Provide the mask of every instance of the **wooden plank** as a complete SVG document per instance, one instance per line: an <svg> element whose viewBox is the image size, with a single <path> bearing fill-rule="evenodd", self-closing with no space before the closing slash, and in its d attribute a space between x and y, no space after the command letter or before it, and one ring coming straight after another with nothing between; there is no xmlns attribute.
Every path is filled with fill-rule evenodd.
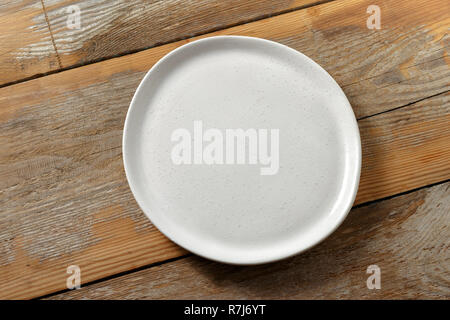
<svg viewBox="0 0 450 320"><path fill-rule="evenodd" d="M352 210L345 222L333 235L314 249L290 259L269 265L246 267L231 266L213 262L194 256L157 266L53 296L48 299L446 299L450 299L449 256L450 218L450 183L442 184ZM367 277L366 270L369 265L377 265L381 272L381 289L369 290L366 285Z"/></svg>
<svg viewBox="0 0 450 320"><path fill-rule="evenodd" d="M267 37L291 45L309 55L316 53L315 59L330 70L335 67L336 74L353 72L344 76L350 79L358 71L358 78L366 74L370 80L367 85L377 88L382 87L390 81L402 81L404 95L417 95L417 91L429 90L433 94L441 92L439 70L448 66L444 48L448 47L449 4L438 1L410 3L384 0L379 3L383 13L383 30L370 32L364 25L367 18L366 9L371 1L346 1L331 7L325 5L315 9L310 8L292 20L289 26L277 19L272 20L273 32L262 34L246 28L231 30L235 33ZM149 5L140 1L90 1L58 0L45 3L56 46L61 57L62 66L66 68L134 51L232 25L324 1L303 0L283 1L235 1L230 8L229 2L214 0L188 3L183 5L169 1L160 1ZM49 57L52 67L48 69L42 49L46 46L42 45L32 49L42 57L28 66L25 62L32 60L15 57L10 59L22 61L20 73L4 72L5 82L17 80L57 68L57 57ZM67 8L74 3L81 8L82 29L69 29L67 23L68 15ZM16 42L28 38L4 32L8 42ZM403 27L419 28L411 35L404 32ZM386 32L396 32L397 37L384 37ZM398 59L402 59L402 69L397 69ZM399 104L408 99L399 94ZM10 15L6 14L7 20L17 20ZM413 77L417 68L421 77ZM358 29L363 32L357 36L353 34ZM362 65L352 70L355 62ZM5 23L4 26L17 26L12 23ZM405 16L398 20L399 11ZM44 14L38 18L44 23ZM337 36L344 45L338 45ZM13 56L17 55L15 51L10 51ZM348 57L349 49L354 51ZM363 99L368 99L371 95L366 95ZM49 35L45 38L50 41Z"/></svg>
<svg viewBox="0 0 450 320"><path fill-rule="evenodd" d="M391 105L392 100L391 84L396 83L395 107L445 91L449 84L449 61L447 53L450 42L448 27L450 23L450 2L435 1L382 0L376 3L381 7L382 22L381 30L368 30L366 23L368 17L367 8L374 1L366 0L348 0L328 3L224 30L207 35L235 34L262 37L286 44L313 58L335 77L352 99L358 118L386 110L385 105ZM101 3L89 1L76 2L86 14L81 16L86 20L86 28L69 30L66 25L65 9L73 0L61 0L47 7L48 15L62 63L64 67L82 64L161 43L203 32L209 28L218 29L234 21L242 21L257 18L259 13L265 15L299 7L313 1L296 1L292 2L276 1L236 2L233 8L233 20L223 13L230 4L223 1L189 2L193 8L175 5L170 1L158 2L149 6L134 1L113 3L105 0ZM97 14L99 8L103 8L103 14ZM360 92L364 85L364 94Z"/></svg>
<svg viewBox="0 0 450 320"><path fill-rule="evenodd" d="M139 0L96 1L88 0L16 0L0 3L0 86L38 76L44 73L91 62L151 47L157 45L200 34L253 20L315 4L321 0L246 0L225 1L215 0L181 2L176 0L154 1L150 2ZM73 26L67 23L72 12L67 9L72 5L77 5L81 11L81 24L79 29L69 29Z"/></svg>
<svg viewBox="0 0 450 320"><path fill-rule="evenodd" d="M163 1L121 0L112 1L108 0L61 0L51 1L45 0L46 7L50 23L58 50L61 54L61 60L64 67L76 65L81 65L94 61L152 47L163 43L167 43L258 19L322 2L321 0L237 0L229 1L213 0L191 1L167 0ZM77 5L80 10L81 24L80 29L70 29L66 23L68 17L67 8L72 5Z"/></svg>
<svg viewBox="0 0 450 320"><path fill-rule="evenodd" d="M57 55L54 47L52 43L50 32L45 17L44 11L40 0L15 0L13 1L3 1L0 5L0 85L16 81L59 68Z"/></svg>
<svg viewBox="0 0 450 320"><path fill-rule="evenodd" d="M0 276L0 297L25 298L47 294L65 288L67 265L76 264L83 269L83 281L91 281L148 264L181 255L184 251L172 244L155 229L138 208L127 186L121 161L121 137L124 118L133 93L144 73L162 56L187 40L104 61L0 89L0 143L4 149L0 156L0 229ZM395 121L385 114L361 120L364 154L362 180L357 202L373 200L450 178L449 133L447 129L449 121L449 94L441 94L435 97L389 113ZM288 35L284 42L296 47L306 45L300 36L289 37L290 29L316 18L315 26L320 27L320 20L311 9L306 9L252 23L216 33L235 33L270 37L276 25L279 38L283 32ZM414 103L417 98L426 98L427 92L405 94L403 82L390 81L384 84L384 104L373 107L372 102L362 98L358 105L352 102L358 95L349 97L357 114L365 116L398 107L400 95L404 104ZM359 64L353 63L344 73L333 70L341 85L355 86L361 82L359 95L378 88L366 85L372 78L353 81L360 74L354 70ZM348 43L351 36L371 35L372 31L342 27L334 30L343 37L330 34L329 48ZM395 53L409 56L414 48L416 57L427 57L428 48L436 46L443 52L442 40L436 41L430 36L431 45L417 46ZM349 19L341 2L333 2L320 7L326 19L334 11L337 19ZM414 68L419 76L428 72L414 66L403 67L404 59L398 59L394 65L392 55L381 56L392 70L405 70ZM434 91L448 90L448 73L441 74ZM409 32L411 38L415 34L440 33L438 29L412 28ZM380 34L384 42L393 42L399 35L392 31ZM407 1L398 1L394 9L404 9ZM372 71L372 77L383 77L384 70ZM360 67L367 69L366 59L359 59ZM311 57L319 59L324 56L312 52ZM351 8L355 3L364 6L358 1L347 1ZM429 1L431 13L436 3ZM305 37L313 31L304 29Z"/></svg>
<svg viewBox="0 0 450 320"><path fill-rule="evenodd" d="M450 178L450 91L414 104L410 106L358 121L361 137L363 152L363 157L361 177L356 203L363 203L422 186L445 180Z"/></svg>

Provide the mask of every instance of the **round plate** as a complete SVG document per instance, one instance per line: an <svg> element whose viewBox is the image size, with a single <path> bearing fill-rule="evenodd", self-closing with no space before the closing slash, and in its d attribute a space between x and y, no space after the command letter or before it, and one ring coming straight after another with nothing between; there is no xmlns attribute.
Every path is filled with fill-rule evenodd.
<svg viewBox="0 0 450 320"><path fill-rule="evenodd" d="M199 40L177 48L156 63L143 79L133 98L126 118L123 139L123 154L125 170L130 187L140 207L156 227L175 243L201 256L218 261L235 264L253 264L274 261L299 253L315 245L334 231L345 218L354 201L358 186L361 166L361 146L358 126L352 109L342 90L328 73L308 57L286 46L264 39L235 36L220 36Z"/></svg>

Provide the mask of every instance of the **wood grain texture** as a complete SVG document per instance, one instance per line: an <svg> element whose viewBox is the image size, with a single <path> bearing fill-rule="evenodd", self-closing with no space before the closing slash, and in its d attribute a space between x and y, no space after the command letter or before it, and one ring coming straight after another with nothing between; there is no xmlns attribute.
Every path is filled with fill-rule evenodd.
<svg viewBox="0 0 450 320"><path fill-rule="evenodd" d="M374 2L370 0L345 0L331 2L222 30L194 38L195 39L213 35L242 35L260 37L276 41L292 47L311 57L326 69L343 87L347 95L351 97L357 116L360 117L388 110L392 105L396 107L448 90L450 83L450 73L448 53L450 42L449 28L450 22L450 2L438 0L421 1L399 0L383 0L376 3L381 7L382 21L381 30L369 30L366 25L368 16L366 8ZM127 48L139 48L144 44L128 44L137 41L133 30L123 35L112 32L105 26L107 36L103 35L100 27L91 31L68 31L63 23L64 19L58 14L62 9L57 3L54 10L52 5L47 6L49 17L55 40L64 67L112 56L106 52L122 52L117 42L125 43ZM118 25L131 23L133 17L140 14L138 9L118 9L112 6L111 10L104 10L107 17L110 11L119 15ZM272 4L258 2L256 6L248 5L238 6L240 14L248 16L249 12L245 8L260 8L261 12L275 11ZM215 18L216 14L223 16L221 10L205 18L202 14L212 10L203 8L197 10L204 21L223 21ZM93 14L86 17L88 21L94 22L98 19L105 19ZM291 8L303 4L294 2L290 4L284 4L280 8ZM192 26L190 18L180 21L180 28L185 24ZM154 26L147 38L155 39L154 30L161 30ZM161 37L172 32L170 28L162 33L156 32ZM176 47L194 39L175 43ZM94 11L86 1L87 12ZM151 6L144 11L150 13L155 9ZM172 34L166 39L157 41L163 42L173 38ZM190 35L176 27L175 31ZM392 84L396 84L395 95L392 89ZM178 10L184 12L182 6L177 6ZM211 1L210 6L219 6ZM134 24L129 28L138 28Z"/></svg>
<svg viewBox="0 0 450 320"><path fill-rule="evenodd" d="M229 1L213 0L191 1L169 0L160 1L128 0L51 0L45 0L46 8L58 51L61 55L61 60L64 67L79 65L122 54L149 48L159 44L171 42L235 25L324 1L316 0L236 0ZM81 29L69 29L66 22L68 17L67 8L72 5L78 5L81 15Z"/></svg>
<svg viewBox="0 0 450 320"><path fill-rule="evenodd" d="M1 1L0 7L0 85L16 81L42 73L58 69L59 67L56 51L52 43L51 36L45 17L43 8L40 0L15 0L11 1Z"/></svg>
<svg viewBox="0 0 450 320"><path fill-rule="evenodd" d="M160 234L140 211L129 190L123 170L121 155L121 140L123 124L128 106L135 89L146 71L167 52L190 40L184 40L140 52L62 72L0 89L0 141L3 151L0 155L0 279L0 296L4 298L30 298L65 289L67 265L75 264L83 268L83 282L95 280L186 253ZM397 26L375 33L348 13L365 9L366 1L351 1L334 2L227 29L212 34L242 34L271 38L305 51L333 74L347 93L357 115L362 118L406 105L404 108L360 120L363 149L363 169L357 203L373 200L450 178L450 133L447 129L450 122L449 73L445 50L448 39L443 30L447 16L436 14L437 1L428 1L429 9L416 16L408 7L408 1L395 1L383 21ZM397 72L405 74L405 81L392 81L391 74ZM420 40L417 45L405 48L409 41L402 43L403 37ZM367 52L363 37L370 39L375 51ZM315 39L328 49L311 45L310 39ZM425 27L412 27L415 18ZM430 99L424 99L433 94L438 94Z"/></svg>
<svg viewBox="0 0 450 320"><path fill-rule="evenodd" d="M445 180L450 178L450 91L400 109L358 121L361 137L363 152L363 157L361 177L356 203L361 203L388 196L403 191Z"/></svg>
<svg viewBox="0 0 450 320"><path fill-rule="evenodd" d="M166 0L162 1L127 0L104 0L98 1L86 0L14 0L0 2L0 85L6 85L52 71L84 64L151 47L159 44L173 41L261 18L321 2L320 0L256 0L246 1L242 0L224 1L217 0L193 1ZM71 25L67 23L72 12L67 9L72 5L77 5L81 11L81 29L69 29Z"/></svg>
<svg viewBox="0 0 450 320"><path fill-rule="evenodd" d="M420 299L450 299L450 256L449 252L450 222L450 182L439 185L352 210L344 223L333 235L318 246L307 252L287 260L267 265L246 267L232 266L216 263L194 256L157 266L53 296L48 299ZM369 265L379 265L381 272L381 290L369 290L366 285L367 277L366 270Z"/></svg>

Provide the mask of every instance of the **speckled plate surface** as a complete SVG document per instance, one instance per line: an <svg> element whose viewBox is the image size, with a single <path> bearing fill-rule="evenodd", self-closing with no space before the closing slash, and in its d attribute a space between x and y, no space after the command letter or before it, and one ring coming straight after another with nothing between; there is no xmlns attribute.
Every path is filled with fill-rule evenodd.
<svg viewBox="0 0 450 320"><path fill-rule="evenodd" d="M344 220L354 201L358 187L361 165L361 146L358 127L353 111L342 90L329 74L309 58L290 48L274 42L256 38L232 36L222 36L203 39L185 45L171 52L153 66L142 81L135 94L126 118L123 139L124 164L129 185L140 207L156 227L177 244L201 256L226 263L241 264L256 264L278 260L301 252L313 246L331 234ZM232 136L227 137L227 131L241 129L246 135L245 157L238 161L239 145L237 141L235 150L236 161L232 161L231 149L226 147ZM189 141L181 138L182 134L191 134ZM265 159L261 150L266 151Z"/></svg>

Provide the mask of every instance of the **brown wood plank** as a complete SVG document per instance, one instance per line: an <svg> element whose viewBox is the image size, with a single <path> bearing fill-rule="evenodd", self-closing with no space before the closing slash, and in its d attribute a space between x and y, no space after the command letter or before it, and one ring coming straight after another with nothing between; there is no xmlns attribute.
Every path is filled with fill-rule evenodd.
<svg viewBox="0 0 450 320"><path fill-rule="evenodd" d="M83 64L151 47L162 43L166 43L253 20L311 5L323 1L317 0L245 0L226 1L214 0L181 2L174 0L157 1L127 0L112 1L76 0L14 0L0 3L0 86L38 76L43 73ZM71 12L66 10L72 5L77 5L81 10L81 29L70 29L67 23ZM45 17L43 6L47 13Z"/></svg>
<svg viewBox="0 0 450 320"><path fill-rule="evenodd" d="M363 152L363 159L361 177L356 203L361 203L377 199L422 186L445 180L450 178L450 91L406 107L358 121L361 137Z"/></svg>
<svg viewBox="0 0 450 320"><path fill-rule="evenodd" d="M363 28L368 33L365 24L367 18L366 9L371 1L345 1L342 11L317 9L310 9L291 26L288 38L274 34L273 40L292 42L299 42L296 47L308 54L313 50L324 59L339 59L328 63L342 69L342 61L346 63L355 59L366 59L364 68L356 70L363 74L367 73L372 80L370 85L382 86L388 81L403 81L405 94L414 95L417 90L432 90L437 93L435 74L439 72L430 69L449 64L444 61L446 54L441 49L448 46L449 4L437 1L429 3L424 1L410 3L384 0L379 2L383 13L383 29L357 37L352 34L351 29ZM89 1L59 0L45 3L56 46L64 68L70 67L134 51L228 26L321 2L317 0L268 1L236 1L232 3L214 0L198 2L190 2L184 5L170 1L161 1L150 4L139 1ZM51 49L51 39L49 33L44 37L47 44L32 45L33 49L27 48L28 56L24 60L24 54L10 49L10 60L19 65L21 69L3 73L4 79L0 84L21 79L43 72L47 72L58 68L56 54L45 57L44 48ZM7 31L8 26L21 29L12 32L2 32L10 46L14 43L19 47L29 36L19 35L46 25L43 13L39 17L39 26L27 25L26 29L20 27L13 16L4 10L6 22L1 25ZM378 36L386 32L392 32L392 23L400 22L402 27L420 28L422 32L417 32L412 38L399 29L397 33L398 37L387 42ZM74 3L81 8L82 29L69 29L67 25L68 13L66 9ZM345 46L337 46L330 50L330 44L334 41L333 36L346 37L350 34L356 52L350 60L346 59L349 43ZM392 65L384 61L383 65L378 63L388 54L394 58L392 62L397 65L397 59L403 59L403 67L406 71L391 69ZM415 81L412 75L417 68L427 68L429 79L420 78ZM432 48L422 48L429 52L416 54L417 48L411 51L411 47L424 46L428 43ZM319 33L315 33L315 25L321 21L329 25L325 28L321 27ZM385 75L373 80L371 73L384 71ZM278 21L274 20L274 31L285 29ZM344 17L346 25L340 25L334 21L333 15L342 22ZM406 18L398 19L398 12L402 9ZM338 32L337 28L346 28L345 32ZM38 61L30 59L39 55ZM34 0L34 7L38 6L38 1ZM346 12L345 7L354 7ZM412 87L408 82L416 83ZM33 31L33 39L37 33ZM343 12L347 17L340 16Z"/></svg>
<svg viewBox="0 0 450 320"><path fill-rule="evenodd" d="M182 44L187 40L93 64L0 89L0 141L3 151L0 155L0 266L0 297L37 297L65 288L66 269L69 264L78 264L83 269L83 281L91 281L151 263L181 255L185 252L171 243L156 230L138 208L127 186L121 160L121 137L124 118L133 93L145 72L164 54ZM449 95L444 93L437 96L397 110L360 121L364 156L360 191L357 199L358 203L373 200L450 178L449 131ZM353 87L349 97L356 113L361 117L388 110L448 90L449 73L445 54L445 35L437 39L430 34L440 34L442 27L433 29L425 20L436 19L435 25L441 25L443 20L434 16L435 1L428 1L431 14L421 14L421 23L428 28L417 27L402 31L411 38L422 37L430 41L404 50L395 44L399 34L393 30L378 34L380 41L392 44L391 54L378 55L378 63L368 62L369 56L346 65L336 58L322 56L325 51L311 50L308 54L325 65L345 88ZM338 1L320 6L321 16L310 9L302 10L221 31L214 34L244 34L277 39L296 48L310 48L304 40L330 25L319 19L330 19L334 11L334 32L326 31L329 41L322 42L331 50L364 36L370 37L376 33L360 27L345 28L346 23L353 24L352 15L345 14L344 2L353 10L365 6L361 1ZM376 66L386 62L389 70L414 71L417 89L426 78L435 85L426 91L414 90L414 85L398 81L371 81L386 74L385 69ZM416 16L405 8L407 1L397 1L391 12L392 19L401 13L406 25ZM373 90L382 90L384 103L380 105L368 99L357 99ZM348 46L347 53L350 58L362 51L363 47ZM428 63L439 60L426 69L417 67L416 62ZM429 70L440 71L430 77ZM442 54L436 60L433 51ZM415 62L404 65L413 56ZM405 58L392 59L399 55Z"/></svg>
<svg viewBox="0 0 450 320"><path fill-rule="evenodd" d="M305 253L281 262L260 266L243 267L224 265L193 256L84 287L54 296L48 299L446 299L450 299L449 256L450 218L450 182L351 210L345 222L333 235L318 246ZM367 266L376 264L381 268L381 289L369 290L366 285L367 277Z"/></svg>
<svg viewBox="0 0 450 320"><path fill-rule="evenodd" d="M56 51L52 43L48 25L46 21L44 11L40 0L15 0L11 1L1 1L0 6L0 85L16 81L42 73L58 69L59 67Z"/></svg>
<svg viewBox="0 0 450 320"><path fill-rule="evenodd" d="M322 2L322 0L241 0L224 1L218 0L187 1L167 0L163 1L121 0L116 1L104 0L61 0L51 1L45 0L49 20L58 50L61 54L61 60L64 67L79 65L122 54L149 48L159 44L171 42L254 20ZM67 8L72 5L76 5L80 8L81 24L81 29L69 29L67 22Z"/></svg>
<svg viewBox="0 0 450 320"><path fill-rule="evenodd" d="M347 95L351 96L358 117L365 116L387 110L391 106L394 98L396 107L448 90L450 74L449 61L447 52L450 45L449 27L450 23L450 3L439 0L420 1L398 0L383 0L376 3L381 7L382 23L381 30L368 30L366 24L368 16L366 11L368 6L374 3L370 0L347 0L332 2L223 30L205 36L233 34L261 37L277 41L290 46L310 56L320 64L343 86ZM118 53L126 50L116 42L124 43L127 48L142 48L133 32L104 29L108 35L101 34L103 29L97 30L98 35L93 31L92 40L81 31L73 30L68 31L63 19L57 13L62 11L60 5L55 4L55 9L47 8L58 51L65 67L111 56L112 52ZM215 15L224 16L222 12L225 8L217 9L219 5L213 1L210 5L216 9L202 7L192 11L202 13L211 11L216 12L209 17L199 16L206 21L223 21ZM259 3L239 6L247 17L249 8L261 7L259 12L269 12L275 4ZM136 15L128 12L132 9L119 9L112 7L111 12L121 12L118 25L129 25L126 17ZM147 30L150 34L146 38L153 39L171 34L171 27L161 33L157 25ZM177 33L186 34L178 28L183 28L184 24L191 25L193 20L177 21ZM301 5L301 0L281 7L292 8ZM176 13L186 17L185 9L177 7ZM91 23L103 18L93 15L87 20ZM150 45L167 41L175 37L171 35ZM394 96L391 91L391 84L398 84ZM94 10L86 1L87 11ZM152 14L153 7L148 7L148 12ZM132 25L138 27L138 23Z"/></svg>

